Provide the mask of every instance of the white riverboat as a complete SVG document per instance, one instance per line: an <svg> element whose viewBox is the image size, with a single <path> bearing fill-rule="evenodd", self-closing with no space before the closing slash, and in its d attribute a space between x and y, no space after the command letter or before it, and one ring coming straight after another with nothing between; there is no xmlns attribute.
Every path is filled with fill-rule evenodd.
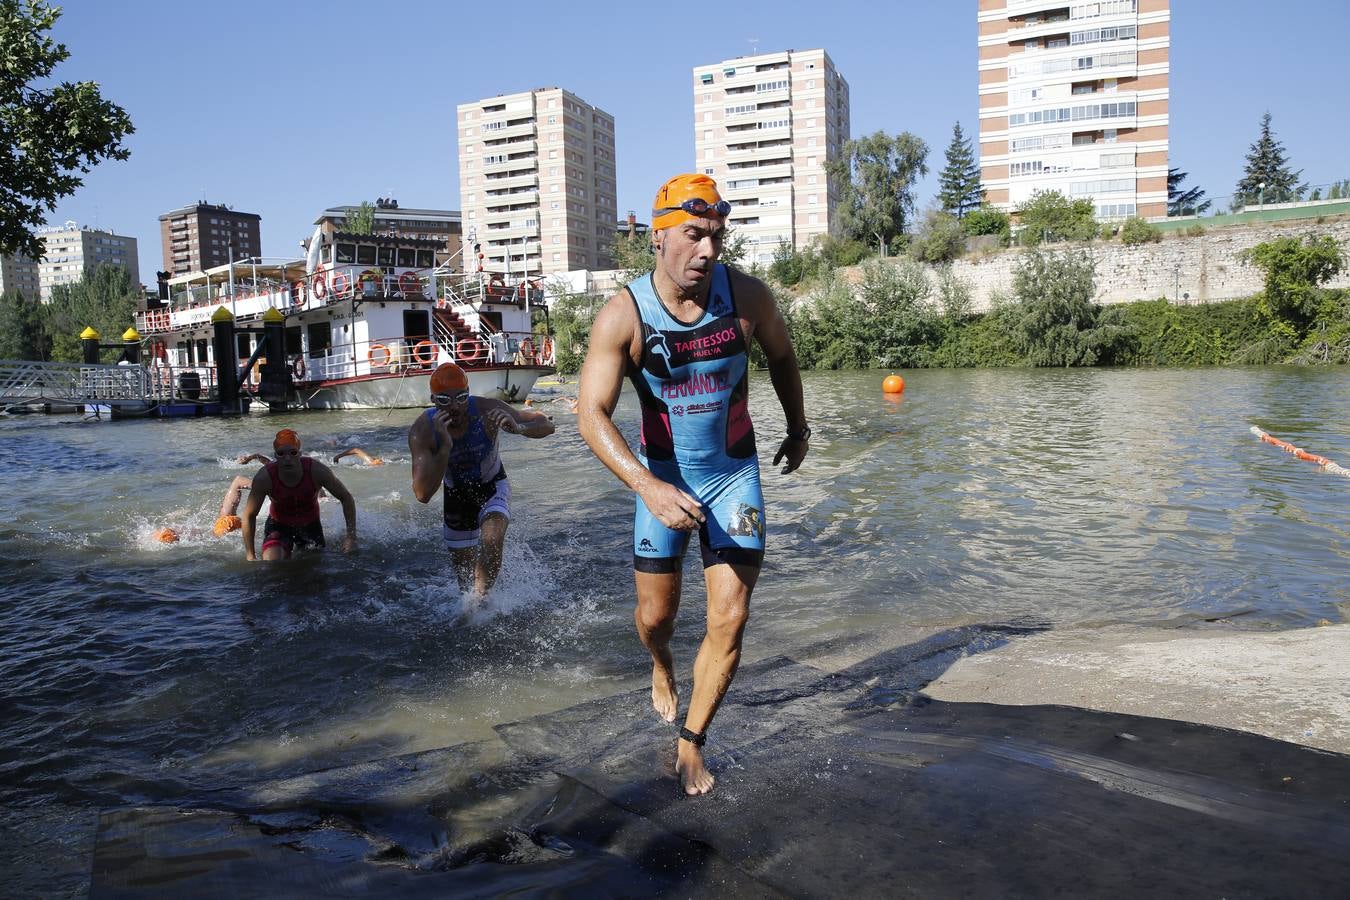
<svg viewBox="0 0 1350 900"><path fill-rule="evenodd" d="M138 315L137 329L148 344L145 362L157 379L209 398L217 379L213 322L224 308L233 316L242 394L255 393L264 359L263 317L283 317L285 362L289 376L286 406L318 409L369 408L411 408L426 405L430 373L442 362L454 362L466 369L472 394L522 403L539 377L554 372L551 338L534 330L534 313L543 311L544 292L536 282L506 280L496 275L455 273L447 263L437 267L435 253L443 243L406 237L348 234L319 226L312 235L306 258L286 261L247 260L169 279L167 300Z"/></svg>

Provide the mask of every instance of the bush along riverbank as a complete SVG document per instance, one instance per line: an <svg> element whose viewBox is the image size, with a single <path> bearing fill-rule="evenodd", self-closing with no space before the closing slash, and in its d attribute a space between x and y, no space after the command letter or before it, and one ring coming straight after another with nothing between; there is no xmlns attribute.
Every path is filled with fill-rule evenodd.
<svg viewBox="0 0 1350 900"><path fill-rule="evenodd" d="M1258 245L1246 253L1246 262L1264 272L1264 291L1239 300L1179 306L1162 299L1103 305L1092 302L1098 291L1092 255L1084 250L1027 249L1016 262L1011 293L997 297L988 312L974 313L971 288L947 268L926 266L910 259L866 261L851 279L839 268L820 266L805 289L793 294L766 271L753 271L774 288L803 369L1049 366L1192 366L1238 364L1350 364L1350 291L1321 287L1347 267L1345 252L1331 236L1303 238L1285 237ZM589 327L604 299L585 294L561 297L552 310L560 371L577 372L584 357ZM751 360L762 368L764 361L755 344Z"/></svg>

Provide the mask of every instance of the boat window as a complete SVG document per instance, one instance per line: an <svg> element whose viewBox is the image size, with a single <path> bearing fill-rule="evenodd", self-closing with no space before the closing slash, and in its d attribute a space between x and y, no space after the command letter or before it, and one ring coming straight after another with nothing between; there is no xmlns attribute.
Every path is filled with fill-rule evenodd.
<svg viewBox="0 0 1350 900"><path fill-rule="evenodd" d="M388 247L382 247L378 249L378 265L382 267L392 267L395 263L395 252L394 248Z"/></svg>
<svg viewBox="0 0 1350 900"><path fill-rule="evenodd" d="M371 245L358 245L356 261L358 265L366 265L373 266L376 262L376 248Z"/></svg>
<svg viewBox="0 0 1350 900"><path fill-rule="evenodd" d="M284 335L285 339L285 351L288 357L302 353L301 326L292 326L286 327Z"/></svg>
<svg viewBox="0 0 1350 900"><path fill-rule="evenodd" d="M410 248L398 248L397 257L397 266L404 268L411 268L416 266L415 251Z"/></svg>
<svg viewBox="0 0 1350 900"><path fill-rule="evenodd" d="M434 267L435 263L434 258L434 251L430 250L417 250L417 266L420 268L429 268Z"/></svg>
<svg viewBox="0 0 1350 900"><path fill-rule="evenodd" d="M236 333L236 350L239 362L247 361L250 355L250 341L248 333Z"/></svg>
<svg viewBox="0 0 1350 900"><path fill-rule="evenodd" d="M332 345L332 331L331 322L326 321L311 323L307 326L308 330L309 358L317 358L325 356Z"/></svg>
<svg viewBox="0 0 1350 900"><path fill-rule="evenodd" d="M335 249L335 262L338 264L353 264L355 255L355 247L353 244L341 243L337 243Z"/></svg>

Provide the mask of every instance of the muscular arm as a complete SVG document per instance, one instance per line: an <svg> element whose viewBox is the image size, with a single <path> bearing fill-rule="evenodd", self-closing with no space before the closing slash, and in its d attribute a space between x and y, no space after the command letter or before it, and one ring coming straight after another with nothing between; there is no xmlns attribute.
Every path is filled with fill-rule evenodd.
<svg viewBox="0 0 1350 900"><path fill-rule="evenodd" d="M235 476L225 494L222 500L219 516L236 516L243 490L251 488L252 480L245 476Z"/></svg>
<svg viewBox="0 0 1350 900"><path fill-rule="evenodd" d="M255 547L256 520L264 497L270 495L271 482L266 469L262 469L254 476L248 497L244 505L241 532L247 560L256 560Z"/></svg>
<svg viewBox="0 0 1350 900"><path fill-rule="evenodd" d="M346 528L346 535L343 542L343 551L348 552L355 548L356 532L356 507L354 499L349 491L338 477L325 465L316 461L311 464L311 472L316 484L326 490L342 503Z"/></svg>
<svg viewBox="0 0 1350 900"><path fill-rule="evenodd" d="M691 530L705 519L697 499L656 477L639 461L614 424L612 417L621 392L623 378L632 353L632 344L637 333L637 316L632 304L622 293L610 298L593 325L587 356L582 369L576 412L580 434L596 456L627 486L639 494L650 511L667 527Z"/></svg>
<svg viewBox="0 0 1350 900"><path fill-rule="evenodd" d="M433 498L443 482L452 442L443 422L438 428L441 438L439 450L433 450L433 427L422 414L409 429L408 442L412 465L412 491L419 502L427 503ZM437 412L438 418L445 414Z"/></svg>
<svg viewBox="0 0 1350 900"><path fill-rule="evenodd" d="M264 464L270 463L273 461L271 457L260 453L253 453L239 458L238 463L242 465L246 465L251 462L260 462Z"/></svg>
<svg viewBox="0 0 1350 900"><path fill-rule="evenodd" d="M753 335L765 353L772 383L784 412L788 430L800 430L807 425L799 367L785 322L770 291L762 282L744 276L742 283L737 285L737 294L740 311L753 324ZM772 462L776 465L786 458L786 465L781 471L786 474L796 470L801 464L809 448L807 442L786 439L781 444Z"/></svg>

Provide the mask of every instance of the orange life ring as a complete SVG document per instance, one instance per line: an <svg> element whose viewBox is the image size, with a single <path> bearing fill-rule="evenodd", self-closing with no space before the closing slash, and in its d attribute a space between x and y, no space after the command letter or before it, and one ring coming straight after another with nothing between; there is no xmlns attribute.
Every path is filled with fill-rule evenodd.
<svg viewBox="0 0 1350 900"><path fill-rule="evenodd" d="M296 308L301 308L306 304L305 289L305 284L303 280L297 280L292 285L292 305Z"/></svg>
<svg viewBox="0 0 1350 900"><path fill-rule="evenodd" d="M422 340L414 345L411 356L413 361L422 366L428 366L434 361L436 354L435 348L430 340Z"/></svg>
<svg viewBox="0 0 1350 900"><path fill-rule="evenodd" d="M487 357L487 348L483 341L475 336L471 336L459 342L456 355L459 362L476 362Z"/></svg>
<svg viewBox="0 0 1350 900"><path fill-rule="evenodd" d="M301 381L305 380L306 368L305 361L303 356L299 356L294 361L292 365L292 374L295 379Z"/></svg>
<svg viewBox="0 0 1350 900"><path fill-rule="evenodd" d="M389 365L393 357L388 347L382 344L377 343L370 346L368 353L368 360L372 367L385 367ZM383 354L383 358L376 362L376 352L380 350Z"/></svg>
<svg viewBox="0 0 1350 900"><path fill-rule="evenodd" d="M412 271L405 271L399 276L398 283L400 292L405 296L423 296L423 291L421 279Z"/></svg>
<svg viewBox="0 0 1350 900"><path fill-rule="evenodd" d="M319 266L311 276L311 284L310 288L316 300L323 301L327 294L328 288L325 271L323 267Z"/></svg>
<svg viewBox="0 0 1350 900"><path fill-rule="evenodd" d="M537 362L537 358L535 355L535 347L531 337L527 336L520 342L519 350L523 357L528 361L533 362Z"/></svg>
<svg viewBox="0 0 1350 900"><path fill-rule="evenodd" d="M343 271L337 271L333 273L332 282L332 287L335 297L341 298L345 298L351 288L351 278Z"/></svg>

